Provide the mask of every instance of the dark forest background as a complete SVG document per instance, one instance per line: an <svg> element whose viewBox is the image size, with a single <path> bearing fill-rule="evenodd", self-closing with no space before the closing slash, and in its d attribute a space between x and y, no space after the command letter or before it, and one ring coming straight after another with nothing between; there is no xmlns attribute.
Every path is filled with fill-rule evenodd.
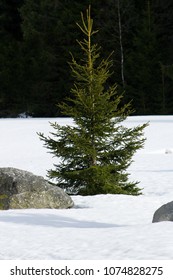
<svg viewBox="0 0 173 280"><path fill-rule="evenodd" d="M132 101L132 105L135 110L134 114L138 115L161 114L173 114L173 0L152 0L148 1L132 0L92 0L80 0L76 1L64 0L0 0L0 117L15 117L24 112L35 117L53 117L62 115L56 105L69 96L71 87L73 83L68 62L71 58L70 51L76 59L81 57L79 48L76 39L80 39L81 33L75 23L80 21L80 11L85 12L90 3L95 29L99 29L95 41L102 46L102 56L106 57L113 51L112 59L114 64L112 69L113 73L110 83L118 83L118 91L124 91L124 102Z"/></svg>

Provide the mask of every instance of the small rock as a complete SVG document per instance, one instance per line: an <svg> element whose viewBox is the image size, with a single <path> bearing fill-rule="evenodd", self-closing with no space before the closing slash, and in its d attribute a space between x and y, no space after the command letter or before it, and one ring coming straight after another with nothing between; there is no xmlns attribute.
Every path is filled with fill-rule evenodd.
<svg viewBox="0 0 173 280"><path fill-rule="evenodd" d="M154 214L152 222L155 223L155 222L168 221L173 221L173 201L172 201L168 203L163 205L159 208L158 208Z"/></svg>
<svg viewBox="0 0 173 280"><path fill-rule="evenodd" d="M166 149L165 152L165 154L172 154L172 150L170 149Z"/></svg>

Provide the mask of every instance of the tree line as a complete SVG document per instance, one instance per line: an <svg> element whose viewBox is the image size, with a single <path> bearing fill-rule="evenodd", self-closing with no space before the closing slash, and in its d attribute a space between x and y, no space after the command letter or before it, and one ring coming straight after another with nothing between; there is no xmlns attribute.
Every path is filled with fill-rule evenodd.
<svg viewBox="0 0 173 280"><path fill-rule="evenodd" d="M173 114L173 54L172 50L173 40L173 2L169 0L165 1L155 0L140 1L134 0L111 0L107 1L97 0L70 1L54 0L8 0L0 2L0 32L1 36L0 45L0 117L14 117L24 112L35 117L45 117L62 116L61 111L57 105L68 97L73 83L69 62L72 52L76 59L81 58L82 53L76 44L76 38L80 39L81 35L75 24L80 21L80 12L85 10L90 4L95 29L99 30L94 38L95 42L102 46L101 52L103 57L108 57L110 53L113 61L112 74L109 83L117 83L119 92L124 91L124 102L131 102L134 109L133 114L141 115L154 114Z"/></svg>

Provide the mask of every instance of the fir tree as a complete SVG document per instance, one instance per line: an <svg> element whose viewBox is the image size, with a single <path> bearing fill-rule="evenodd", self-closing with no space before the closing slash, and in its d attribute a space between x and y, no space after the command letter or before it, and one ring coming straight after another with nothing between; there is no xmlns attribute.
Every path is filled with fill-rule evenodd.
<svg viewBox="0 0 173 280"><path fill-rule="evenodd" d="M115 194L125 194L136 195L140 194L140 190L137 186L137 182L128 182L128 174L126 170L132 162L132 157L137 150L143 147L144 142L143 131L147 124L141 125L134 128L126 128L121 124L131 112L130 104L121 105L122 95L118 95L116 83L108 88L108 79L111 75L111 70L112 62L110 58L102 59L100 56L100 49L97 44L92 44L92 38L98 32L93 30L93 21L90 15L90 8L88 8L86 18L81 13L82 24L77 24L80 29L85 36L84 41L77 41L83 52L83 56L80 62L77 62L73 56L70 65L75 84L71 90L71 96L66 103L61 104L60 107L64 115L71 116L74 122L74 126L61 126L57 123L50 123L54 130L48 138L44 134L38 133L41 139L53 155L60 158L60 162L55 165L55 169L48 171L48 176L57 180L58 186L64 189L71 194L77 194L88 195L112 193Z"/></svg>

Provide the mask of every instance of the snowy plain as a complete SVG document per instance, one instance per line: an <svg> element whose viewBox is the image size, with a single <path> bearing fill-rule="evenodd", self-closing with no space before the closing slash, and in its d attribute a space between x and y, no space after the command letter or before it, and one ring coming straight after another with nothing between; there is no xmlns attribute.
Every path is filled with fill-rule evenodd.
<svg viewBox="0 0 173 280"><path fill-rule="evenodd" d="M114 260L144 260L173 259L173 222L152 223L152 218L155 210L163 204L173 200L173 116L146 116L144 117L130 117L124 122L124 126L135 126L150 121L150 125L145 130L146 143L144 148L137 152L133 159L134 163L129 167L130 179L140 181L139 187L143 189L143 195L137 197L124 195L101 195L84 197L80 196L72 196L75 206L71 209L40 209L14 210L0 211L0 259L5 260L9 259L18 260ZM37 132L44 132L47 136L51 130L49 121L61 124L71 124L71 119L39 119L30 118L26 119L0 119L0 167L13 167L23 169L45 177L48 169L52 168L57 159L51 156L38 138Z"/></svg>

